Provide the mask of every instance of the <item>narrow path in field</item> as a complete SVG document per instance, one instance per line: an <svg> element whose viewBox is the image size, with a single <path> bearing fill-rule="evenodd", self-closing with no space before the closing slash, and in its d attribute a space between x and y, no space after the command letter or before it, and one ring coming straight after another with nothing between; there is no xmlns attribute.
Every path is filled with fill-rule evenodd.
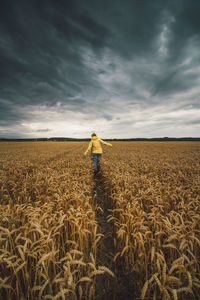
<svg viewBox="0 0 200 300"><path fill-rule="evenodd" d="M112 224L107 222L107 218L109 214L108 200L108 196L105 190L104 179L102 175L101 171L96 175L94 177L94 185L93 196L94 204L97 208L96 213L97 222L98 226L98 232L104 235L99 242L97 248L97 267L99 265L108 267L110 270L114 272L113 265L114 242L113 239L113 228ZM116 281L117 280L106 274L104 275L97 276L96 283L95 296L95 300L106 299L113 299L112 296L113 289L116 285Z"/></svg>
<svg viewBox="0 0 200 300"><path fill-rule="evenodd" d="M110 200L106 185L106 181L101 171L94 177L93 201L96 208L96 218L98 226L98 233L102 233L104 235L99 242L97 248L97 266L104 266L108 268L115 274L115 278L114 278L107 274L97 276L96 282L95 295L95 300L116 300L133 299L133 292L129 286L127 286L126 278L120 276L122 273L119 266L117 266L113 263L113 259L115 254L114 241L115 234L113 225L111 222L107 222L107 218L110 214L109 209L112 209Z"/></svg>

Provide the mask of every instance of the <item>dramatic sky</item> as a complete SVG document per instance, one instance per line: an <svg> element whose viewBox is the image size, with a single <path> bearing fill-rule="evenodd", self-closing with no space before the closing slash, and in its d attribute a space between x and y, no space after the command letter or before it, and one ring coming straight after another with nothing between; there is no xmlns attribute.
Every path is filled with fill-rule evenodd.
<svg viewBox="0 0 200 300"><path fill-rule="evenodd" d="M89 137L93 130L102 138L159 137L173 137L200 136L200 0L192 0L62 0L0 0L0 137L13 137Z"/></svg>

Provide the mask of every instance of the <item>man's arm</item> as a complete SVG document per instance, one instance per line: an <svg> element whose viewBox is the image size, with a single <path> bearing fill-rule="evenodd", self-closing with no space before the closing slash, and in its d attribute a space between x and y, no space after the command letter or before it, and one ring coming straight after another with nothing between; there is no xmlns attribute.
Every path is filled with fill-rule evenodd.
<svg viewBox="0 0 200 300"><path fill-rule="evenodd" d="M92 146L92 142L91 140L87 149L84 154L85 155L87 155L88 151L90 151Z"/></svg>
<svg viewBox="0 0 200 300"><path fill-rule="evenodd" d="M106 142L100 139L99 139L101 143L107 145L107 146L111 146L112 148L112 144Z"/></svg>

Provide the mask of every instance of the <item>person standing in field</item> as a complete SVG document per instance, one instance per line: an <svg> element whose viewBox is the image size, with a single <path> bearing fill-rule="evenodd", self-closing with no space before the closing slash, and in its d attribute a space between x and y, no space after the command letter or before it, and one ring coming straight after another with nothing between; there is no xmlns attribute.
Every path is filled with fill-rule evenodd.
<svg viewBox="0 0 200 300"><path fill-rule="evenodd" d="M91 140L87 149L84 154L85 156L91 150L92 157L93 159L95 175L99 170L99 159L102 155L103 153L102 149L101 144L106 144L104 145L111 146L112 148L112 144L106 142L97 137L97 136L94 132L91 136Z"/></svg>

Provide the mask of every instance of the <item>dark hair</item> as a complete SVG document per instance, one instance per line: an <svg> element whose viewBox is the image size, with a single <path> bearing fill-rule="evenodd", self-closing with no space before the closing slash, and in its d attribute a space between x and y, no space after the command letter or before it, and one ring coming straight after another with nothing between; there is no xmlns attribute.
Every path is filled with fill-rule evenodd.
<svg viewBox="0 0 200 300"><path fill-rule="evenodd" d="M97 135L95 134L97 133L92 133L91 135L92 137Z"/></svg>

